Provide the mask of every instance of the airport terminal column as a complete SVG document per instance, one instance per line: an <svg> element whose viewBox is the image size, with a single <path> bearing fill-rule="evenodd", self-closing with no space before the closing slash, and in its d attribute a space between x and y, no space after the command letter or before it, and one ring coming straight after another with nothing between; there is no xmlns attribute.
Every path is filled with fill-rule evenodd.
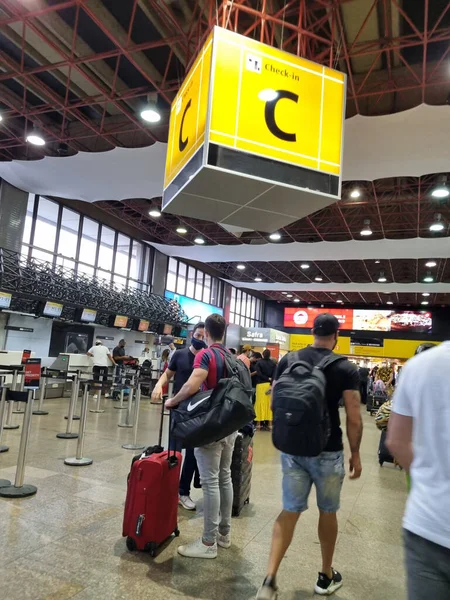
<svg viewBox="0 0 450 600"><path fill-rule="evenodd" d="M8 408L6 422L3 428L8 430L12 429L18 429L20 425L15 425L12 423L13 415L13 403L9 401ZM11 391L15 391L17 387L18 369L14 369L13 373L13 377L11 387Z"/></svg>
<svg viewBox="0 0 450 600"><path fill-rule="evenodd" d="M46 367L43 367L41 374L39 390L39 399L38 410L33 411L33 415L49 415L48 411L43 411L43 403L45 392L47 371Z"/></svg>
<svg viewBox="0 0 450 600"><path fill-rule="evenodd" d="M93 463L93 458L83 457L85 433L88 409L88 406L90 383L84 383L84 387L82 400L78 441L76 455L77 456L65 459L64 463L71 466L85 466Z"/></svg>
<svg viewBox="0 0 450 600"><path fill-rule="evenodd" d="M18 498L31 496L37 493L37 489L34 485L24 484L24 478L26 458L29 438L31 430L31 426L33 405L33 391L23 392L16 392L8 390L6 395L7 399L11 402L17 401L26 403L23 425L19 449L18 460L14 485L12 485L0 488L0 497L16 497Z"/></svg>
<svg viewBox="0 0 450 600"><path fill-rule="evenodd" d="M122 445L122 448L132 450L136 450L145 448L145 444L137 444L137 435L139 415L140 404L141 394L141 385L139 382L136 389L135 404L134 418L133 435L133 444L126 444Z"/></svg>
<svg viewBox="0 0 450 600"><path fill-rule="evenodd" d="M59 433L55 436L60 439L74 439L79 437L77 433L73 433L72 430L75 409L79 393L79 388L80 384L79 377L78 373L75 373L72 378L72 382L71 397L68 411L66 433Z"/></svg>
<svg viewBox="0 0 450 600"><path fill-rule="evenodd" d="M7 388L3 386L2 388L0 400L0 443L1 441L4 425L5 416L6 410L6 396ZM10 447L0 444L0 453L8 451ZM0 480L0 487L2 485L1 481L7 481L5 480Z"/></svg>
<svg viewBox="0 0 450 600"><path fill-rule="evenodd" d="M118 426L124 428L131 428L134 426L131 422L132 409L133 401L134 385L130 384L130 390L128 400L128 404L127 411L125 414L125 422L123 423L119 423Z"/></svg>

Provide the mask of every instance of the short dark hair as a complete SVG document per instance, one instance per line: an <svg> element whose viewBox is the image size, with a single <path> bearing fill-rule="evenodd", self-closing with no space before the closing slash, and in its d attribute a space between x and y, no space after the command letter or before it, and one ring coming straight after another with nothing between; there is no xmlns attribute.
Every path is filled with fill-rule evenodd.
<svg viewBox="0 0 450 600"><path fill-rule="evenodd" d="M237 353L235 348L229 348L229 350L232 355L236 355Z"/></svg>
<svg viewBox="0 0 450 600"><path fill-rule="evenodd" d="M269 349L265 349L263 352L263 358L267 360L268 359L270 359L271 355L271 353Z"/></svg>
<svg viewBox="0 0 450 600"><path fill-rule="evenodd" d="M252 358L258 360L262 358L262 356L260 352L253 352Z"/></svg>
<svg viewBox="0 0 450 600"><path fill-rule="evenodd" d="M198 328L203 328L205 327L205 323L203 322L199 322L194 326L192 334L193 333L194 335Z"/></svg>
<svg viewBox="0 0 450 600"><path fill-rule="evenodd" d="M214 314L209 315L205 321L205 328L211 338L215 342L220 341L224 338L226 327L226 322L223 316L216 313L212 313Z"/></svg>

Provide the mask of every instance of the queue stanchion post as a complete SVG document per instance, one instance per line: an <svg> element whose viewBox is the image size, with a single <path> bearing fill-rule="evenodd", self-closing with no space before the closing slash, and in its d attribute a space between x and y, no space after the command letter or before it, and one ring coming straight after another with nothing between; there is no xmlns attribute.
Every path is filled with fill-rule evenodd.
<svg viewBox="0 0 450 600"><path fill-rule="evenodd" d="M20 375L20 384L19 381L17 386L16 384L15 390L16 388L16 391L18 386L18 391L24 391L25 381L25 372L23 371L17 376L19 377ZM21 403L17 401L17 405L15 409L13 409L13 414L24 414L24 409L21 408Z"/></svg>
<svg viewBox="0 0 450 600"><path fill-rule="evenodd" d="M133 427L133 444L125 444L121 447L128 450L137 450L145 448L146 444L138 444L137 441L138 426L140 405L141 395L141 385L139 382L136 389L135 400L134 422Z"/></svg>
<svg viewBox="0 0 450 600"><path fill-rule="evenodd" d="M130 383L127 411L125 414L125 419L124 423L119 423L118 426L122 428L131 428L133 427L133 423L131 422L132 416L132 412L133 398L134 388L132 384Z"/></svg>
<svg viewBox="0 0 450 600"><path fill-rule="evenodd" d="M8 401L8 406L7 413L6 422L3 429L9 430L18 429L19 425L13 424L13 402ZM14 368L11 387L11 391L15 391L17 386L18 370Z"/></svg>
<svg viewBox="0 0 450 600"><path fill-rule="evenodd" d="M17 391L7 390L6 394L6 398L11 402L17 401L26 403L22 432L20 442L16 472L14 484L0 488L0 497L13 498L19 498L28 497L36 494L37 490L35 486L24 483L25 469L28 444L31 430L32 414L33 410L34 394L33 390L23 391Z"/></svg>
<svg viewBox="0 0 450 600"><path fill-rule="evenodd" d="M43 367L40 380L39 391L39 402L37 410L33 411L33 415L49 415L48 411L43 410L43 403L45 394L46 380L47 368Z"/></svg>
<svg viewBox="0 0 450 600"><path fill-rule="evenodd" d="M103 413L106 411L103 409L101 409L101 402L103 387L103 380L99 387L96 387L96 384L94 384L94 388L96 391L97 399L96 397L96 402L94 406L94 408L90 409L91 414L92 413L96 413L98 414Z"/></svg>
<svg viewBox="0 0 450 600"><path fill-rule="evenodd" d="M84 448L85 434L88 410L89 394L90 384L86 382L84 385L81 408L81 412L79 426L79 434L77 446L76 457L66 458L64 462L66 465L73 466L85 466L93 464L93 458L83 457Z"/></svg>
<svg viewBox="0 0 450 600"><path fill-rule="evenodd" d="M0 402L0 443L1 441L3 431L6 412L6 403L7 405L6 398L7 388L3 386L1 391ZM8 446L0 444L0 453L6 452L10 449ZM2 482L8 481L6 480L0 480L0 486L2 486ZM10 485L10 481L9 483L3 485Z"/></svg>
<svg viewBox="0 0 450 600"><path fill-rule="evenodd" d="M79 437L77 433L73 433L72 429L74 417L75 407L77 403L78 396L80 383L78 373L74 373L72 381L71 398L70 398L68 414L67 419L67 423L66 432L57 434L56 437L60 439L75 439Z"/></svg>
<svg viewBox="0 0 450 600"><path fill-rule="evenodd" d="M119 400L119 405L114 406L115 410L116 409L122 410L128 408L124 406L124 389L123 385L121 391L120 389Z"/></svg>
<svg viewBox="0 0 450 600"><path fill-rule="evenodd" d="M75 414L76 413L78 398L78 394L77 396L75 402L74 409L74 413L73 418L72 416L72 421L76 420L80 420L80 415ZM78 370L74 373L77 375L78 379L78 393L79 393L80 384L81 376L81 372L82 371ZM68 415L64 416L65 420L68 420Z"/></svg>

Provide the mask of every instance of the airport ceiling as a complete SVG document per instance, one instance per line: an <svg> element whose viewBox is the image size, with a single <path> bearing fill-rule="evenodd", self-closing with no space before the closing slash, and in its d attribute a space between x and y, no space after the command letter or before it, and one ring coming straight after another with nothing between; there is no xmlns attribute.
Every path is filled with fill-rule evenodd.
<svg viewBox="0 0 450 600"><path fill-rule="evenodd" d="M357 114L373 116L397 113L421 104L442 105L450 103L450 1L435 0L223 0L0 0L0 156L0 160L33 160L48 156L67 156L79 151L99 152L118 147L136 148L167 140L168 108L186 72L211 27L216 23L326 65L330 65L348 74L347 118ZM368 182L345 182L341 201L282 229L279 243L359 240L366 220L370 220L371 240L448 236L450 219L448 199L435 200L430 193L449 178L446 172L417 177L400 177ZM228 230L218 224L165 214L157 218L148 217L149 208L160 206L160 198L152 201L137 199L96 203L99 208L140 229L145 240L180 246L192 245L199 235L208 244L243 245L243 260L245 264L245 244L270 244L269 236L263 232ZM306 275L294 262L246 264L245 276L230 263L215 263L211 265L221 276L243 284L257 272L265 281L306 283L310 273L332 282L376 281L380 265L374 261L321 261L313 264ZM423 261L394 259L381 266L397 282L422 281ZM138 115L150 96L156 97L163 117L159 125L144 123ZM42 149L25 143L25 134L36 125L49 141ZM380 293L346 294L345 301L375 304L384 299ZM440 259L434 273L436 282L450 282L450 270L445 259ZM334 301L325 291L312 295L302 292L301 301ZM415 294L394 297L395 303L410 304L420 300ZM445 227L438 233L428 230L438 214ZM446 294L434 294L428 299L434 303L448 304ZM269 291L267 297L285 301L280 292ZM181 224L188 232L180 235L175 229Z"/></svg>

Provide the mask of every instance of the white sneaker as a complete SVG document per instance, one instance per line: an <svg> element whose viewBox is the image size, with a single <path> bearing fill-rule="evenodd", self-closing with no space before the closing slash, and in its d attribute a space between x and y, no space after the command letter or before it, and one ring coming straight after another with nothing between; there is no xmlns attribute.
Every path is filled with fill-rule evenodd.
<svg viewBox="0 0 450 600"><path fill-rule="evenodd" d="M97 400L98 396L97 394L94 394L93 397L94 400Z"/></svg>
<svg viewBox="0 0 450 600"><path fill-rule="evenodd" d="M190 497L191 496L180 496L179 499L179 505L180 505L185 509L189 511L193 511L196 510L196 505Z"/></svg>
<svg viewBox="0 0 450 600"><path fill-rule="evenodd" d="M215 559L217 556L217 543L211 546L208 546L203 543L202 538L200 538L188 545L178 547L178 553L185 557L208 559Z"/></svg>
<svg viewBox="0 0 450 600"><path fill-rule="evenodd" d="M231 538L230 534L224 535L218 534L217 539L217 545L221 547L227 549L231 547Z"/></svg>

